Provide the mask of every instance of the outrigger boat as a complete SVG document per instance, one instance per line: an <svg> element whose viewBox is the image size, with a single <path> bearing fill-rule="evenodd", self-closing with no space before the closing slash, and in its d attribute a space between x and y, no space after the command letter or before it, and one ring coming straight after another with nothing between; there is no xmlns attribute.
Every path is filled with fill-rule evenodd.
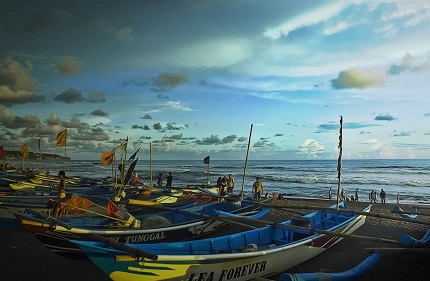
<svg viewBox="0 0 430 281"><path fill-rule="evenodd" d="M26 214L14 212L14 214L24 227L49 249L58 254L70 258L81 259L86 257L76 244L71 243L68 239L83 240L90 240L94 234L103 236L107 239L121 243L154 243L180 241L195 239L229 227L232 223L216 219L217 214L227 214L233 216L246 216L250 218L261 218L269 212L267 208L256 205L249 201L239 202L240 204L225 201L182 209L176 209L149 215L135 216L122 221L109 218L88 218L84 219L70 218L53 219L47 216L42 216L36 212Z"/></svg>
<svg viewBox="0 0 430 281"><path fill-rule="evenodd" d="M261 277L266 278L283 272L321 253L337 243L342 239L342 234L350 234L364 224L366 215L343 211L346 207L344 202L340 202L338 211L334 209L319 210L295 219L229 235L193 241L151 244L121 244L119 247L110 241L97 242L71 240L82 249L89 258L113 280L118 281L183 280L189 281L226 280L244 281ZM369 213L371 204L362 210Z"/></svg>

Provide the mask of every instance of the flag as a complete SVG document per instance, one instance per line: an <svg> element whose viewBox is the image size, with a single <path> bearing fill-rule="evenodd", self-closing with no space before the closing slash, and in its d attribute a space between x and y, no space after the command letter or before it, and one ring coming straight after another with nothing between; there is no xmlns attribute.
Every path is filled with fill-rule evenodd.
<svg viewBox="0 0 430 281"><path fill-rule="evenodd" d="M120 209L114 204L116 203L112 202L108 197L108 201L107 212L108 216L112 217L116 217L116 212Z"/></svg>
<svg viewBox="0 0 430 281"><path fill-rule="evenodd" d="M117 147L116 150L119 152L125 151L127 147L128 137L124 142Z"/></svg>
<svg viewBox="0 0 430 281"><path fill-rule="evenodd" d="M134 160L141 147L139 147L139 149L132 155L130 157L128 161L130 162L130 161Z"/></svg>
<svg viewBox="0 0 430 281"><path fill-rule="evenodd" d="M80 209L85 209L93 205L95 203L83 197L72 195L70 199L67 202L66 212L67 211L72 212L76 212L82 210Z"/></svg>
<svg viewBox="0 0 430 281"><path fill-rule="evenodd" d="M64 130L59 133L58 132L57 139L56 137L57 142L56 146L61 147L67 146L66 145L67 133L67 129Z"/></svg>
<svg viewBox="0 0 430 281"><path fill-rule="evenodd" d="M101 158L101 163L104 165L112 164L113 160L113 157L114 151L110 151L112 152L103 152Z"/></svg>
<svg viewBox="0 0 430 281"><path fill-rule="evenodd" d="M0 157L4 158L4 150L3 146L0 146Z"/></svg>
<svg viewBox="0 0 430 281"><path fill-rule="evenodd" d="M29 154L28 150L28 146L27 143L24 143L21 147L21 151L23 159L24 159L28 158Z"/></svg>
<svg viewBox="0 0 430 281"><path fill-rule="evenodd" d="M210 160L210 156L206 156L208 157L205 157L203 162L205 163L203 164L209 164Z"/></svg>

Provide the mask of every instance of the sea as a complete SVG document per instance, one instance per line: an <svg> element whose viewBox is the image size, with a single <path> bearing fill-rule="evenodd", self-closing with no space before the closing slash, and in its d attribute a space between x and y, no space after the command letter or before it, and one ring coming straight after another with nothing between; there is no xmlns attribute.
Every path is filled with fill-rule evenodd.
<svg viewBox="0 0 430 281"><path fill-rule="evenodd" d="M246 194L251 194L252 185L256 177L260 177L264 187L264 193L281 193L286 197L329 199L329 189L334 197L338 189L343 189L349 198L358 189L359 201L369 201L369 194L373 189L379 194L382 189L387 193L387 203L396 203L398 193L400 197L400 203L425 204L430 204L430 159L404 159L342 160L341 167L339 172L337 160L248 160L210 160L210 164L204 164L203 160L194 160L138 160L135 169L139 176L140 181L148 185L157 183L157 176L160 172L164 174L163 185L168 171L173 173L173 187L180 187L198 185L215 185L218 178L231 174L235 180L234 194L242 191ZM48 171L52 174L58 174L58 170L65 170L68 177L75 176L96 179L104 179L117 173L117 166L107 165L102 165L100 160L45 161L26 161L23 167L30 167L34 170ZM20 168L23 164L20 160L12 163ZM126 169L130 163L126 161Z"/></svg>

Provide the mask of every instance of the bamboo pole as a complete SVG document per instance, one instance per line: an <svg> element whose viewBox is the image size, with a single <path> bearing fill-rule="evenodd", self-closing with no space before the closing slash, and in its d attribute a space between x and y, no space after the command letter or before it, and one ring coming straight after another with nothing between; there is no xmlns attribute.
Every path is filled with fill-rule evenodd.
<svg viewBox="0 0 430 281"><path fill-rule="evenodd" d="M430 225L430 221L425 221L407 218L403 218L392 216L387 215L382 213L375 213L359 211L351 209L340 209L328 207L323 207L307 205L288 206L280 205L267 204L263 204L259 202L254 202L255 204L259 204L265 207L271 208L292 209L318 210L325 211L332 211L345 212L353 214L364 215L371 217L374 217L384 219L388 219L413 223L419 224Z"/></svg>
<svg viewBox="0 0 430 281"><path fill-rule="evenodd" d="M241 200L243 200L244 193L244 189L245 183L246 174L248 159L249 152L251 139L252 133L253 124L251 124L249 136L247 150L245 162L243 177L242 183L241 196Z"/></svg>
<svg viewBox="0 0 430 281"><path fill-rule="evenodd" d="M339 206L341 187L341 175L342 157L342 134L343 118L344 117L340 116L340 120L339 139L339 154L337 170L338 170L338 187L337 192L336 209L339 210Z"/></svg>
<svg viewBox="0 0 430 281"><path fill-rule="evenodd" d="M150 187L153 187L153 181L152 166L152 142L150 142Z"/></svg>

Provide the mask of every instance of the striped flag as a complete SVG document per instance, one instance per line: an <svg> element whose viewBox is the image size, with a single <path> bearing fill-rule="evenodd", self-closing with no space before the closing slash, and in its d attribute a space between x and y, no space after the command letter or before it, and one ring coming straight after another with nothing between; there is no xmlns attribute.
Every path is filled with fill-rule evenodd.
<svg viewBox="0 0 430 281"><path fill-rule="evenodd" d="M67 129L64 130L59 133L58 134L56 139L57 143L56 146L61 147L67 146L66 145L67 133Z"/></svg>

